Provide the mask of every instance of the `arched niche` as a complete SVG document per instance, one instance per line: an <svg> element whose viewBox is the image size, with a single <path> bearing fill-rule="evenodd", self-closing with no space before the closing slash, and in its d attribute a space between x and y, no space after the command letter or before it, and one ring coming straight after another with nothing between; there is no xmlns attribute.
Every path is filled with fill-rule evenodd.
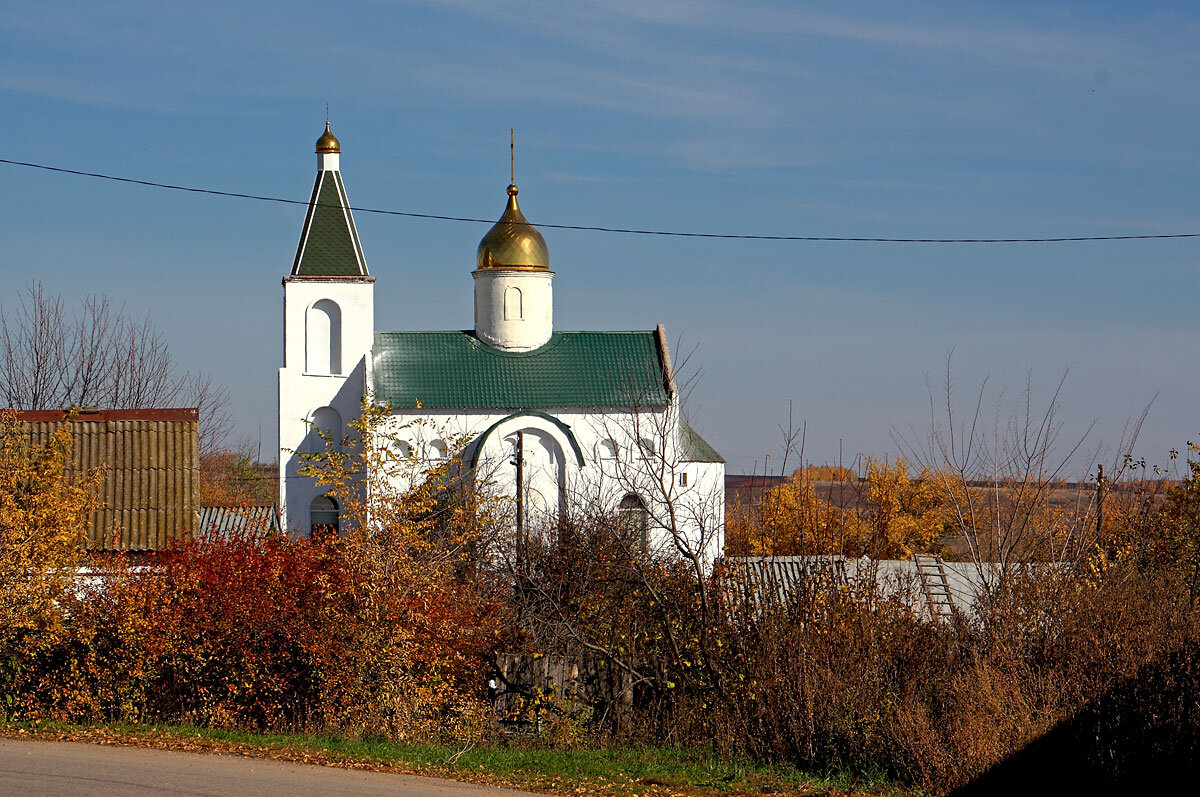
<svg viewBox="0 0 1200 797"><path fill-rule="evenodd" d="M495 422L476 438L469 448L472 452L469 464L472 470L479 468L498 456L507 455L506 451L502 452L500 441L517 429L526 428L540 430L559 442L564 451L569 451L567 461L574 463L575 468L583 468L585 463L583 452L570 427L550 414L537 410L523 410L511 414Z"/></svg>
<svg viewBox="0 0 1200 797"><path fill-rule="evenodd" d="M505 290L504 297L504 320L523 320L523 295L521 289L515 286L510 286Z"/></svg>
<svg viewBox="0 0 1200 797"><path fill-rule="evenodd" d="M321 299L312 305L307 312L306 325L306 352L305 369L308 374L342 374L342 336L341 311L337 303L329 299Z"/></svg>
<svg viewBox="0 0 1200 797"><path fill-rule="evenodd" d="M336 409L326 406L314 411L309 421L309 451L314 452L324 451L327 445L336 450L340 450L343 436L342 418Z"/></svg>

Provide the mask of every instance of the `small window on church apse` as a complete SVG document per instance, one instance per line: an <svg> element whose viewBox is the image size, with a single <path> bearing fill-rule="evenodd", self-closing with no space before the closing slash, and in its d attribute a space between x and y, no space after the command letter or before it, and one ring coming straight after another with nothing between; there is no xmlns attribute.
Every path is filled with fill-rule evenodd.
<svg viewBox="0 0 1200 797"><path fill-rule="evenodd" d="M632 493L628 493L623 498L618 507L618 522L620 530L627 535L628 540L644 547L648 545L649 539L649 513L640 497Z"/></svg>
<svg viewBox="0 0 1200 797"><path fill-rule="evenodd" d="M506 289L504 296L504 320L523 320L523 297L521 289L514 286L511 286Z"/></svg>

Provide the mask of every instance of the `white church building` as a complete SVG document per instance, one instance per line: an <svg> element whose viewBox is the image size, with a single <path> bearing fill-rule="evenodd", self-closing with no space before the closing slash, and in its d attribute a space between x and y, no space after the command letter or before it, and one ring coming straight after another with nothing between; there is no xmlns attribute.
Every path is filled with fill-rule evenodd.
<svg viewBox="0 0 1200 797"><path fill-rule="evenodd" d="M315 429L338 441L361 412L364 399L389 410L388 438L415 461L432 463L454 456L471 477L512 498L515 523L549 528L554 517L582 503L612 511L641 532L646 545L662 551L694 552L709 563L722 553L724 534L724 460L683 420L666 333L661 325L646 331L556 331L549 252L542 234L526 221L517 203L518 186L510 184L505 212L478 245L473 277L474 328L443 331L382 331L376 328L373 295L375 278L369 272L340 170L340 144L327 125L316 146L318 171L291 272L284 280L284 361L278 377L280 509L283 528L298 533L338 524L338 501L301 472L304 463L296 452L323 450L325 442Z"/></svg>

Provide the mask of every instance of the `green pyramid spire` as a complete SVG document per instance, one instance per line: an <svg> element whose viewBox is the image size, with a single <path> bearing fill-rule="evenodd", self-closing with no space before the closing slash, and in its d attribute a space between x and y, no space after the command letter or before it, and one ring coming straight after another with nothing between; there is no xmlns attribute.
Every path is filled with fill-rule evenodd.
<svg viewBox="0 0 1200 797"><path fill-rule="evenodd" d="M335 142L328 130L318 142L318 156L321 167L317 174L291 274L300 277L365 277L369 274L340 171L337 167L338 155L335 150L320 148L327 135Z"/></svg>

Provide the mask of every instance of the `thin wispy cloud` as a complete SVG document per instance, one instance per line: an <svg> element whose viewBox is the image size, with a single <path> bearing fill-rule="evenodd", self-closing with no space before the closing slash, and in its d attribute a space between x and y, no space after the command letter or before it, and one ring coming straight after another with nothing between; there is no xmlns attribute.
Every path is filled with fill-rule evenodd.
<svg viewBox="0 0 1200 797"><path fill-rule="evenodd" d="M164 100L138 88L127 85L115 85L111 82L77 77L10 73L0 73L0 91L4 91L97 107L147 110L162 113L175 113L183 108L180 104Z"/></svg>
<svg viewBox="0 0 1200 797"><path fill-rule="evenodd" d="M819 12L794 3L767 3L735 4L707 0L602 0L594 3L565 5L545 0L512 0L501 5L483 0L451 0L446 4L484 16L563 34L570 34L583 41L629 47L630 23L657 27L666 26L732 36L778 39L812 37L876 44L903 50L962 54L974 58L1004 58L1022 64L1031 56L1042 56L1059 63L1101 51L1122 50L1121 39L1110 35L1089 34L1073 30L1035 30L981 18L969 22L913 21L920 9L904 6L908 19L897 19L895 4L860 5L856 13Z"/></svg>

